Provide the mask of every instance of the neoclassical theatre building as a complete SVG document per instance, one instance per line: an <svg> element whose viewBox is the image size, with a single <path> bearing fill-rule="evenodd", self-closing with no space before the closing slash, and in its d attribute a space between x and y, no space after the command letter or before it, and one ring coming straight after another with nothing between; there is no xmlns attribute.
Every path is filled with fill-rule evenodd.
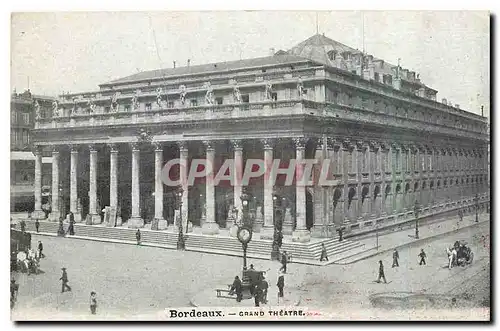
<svg viewBox="0 0 500 331"><path fill-rule="evenodd" d="M332 237L341 225L350 231L413 217L414 207L418 200L422 215L438 214L474 205L476 193L482 206L489 203L487 122L485 118L463 110L445 100L436 101L437 91L425 85L418 74L317 34L287 51L279 51L265 57L217 63L176 67L139 73L99 85L99 90L63 95L54 104L51 116L39 116L33 134L36 158L35 209L41 218L41 155L52 156L51 220L58 220L72 210L79 222L101 224L101 210L106 206L116 207L119 226L138 228L158 223L153 229L167 230L174 225L176 187L165 186L161 180L162 167L169 160L178 158L187 166L192 159L204 158L218 165L228 158L242 165L248 159L262 159L267 163L277 158L285 163L292 159L330 159L330 185L288 186L279 181L274 185L262 177L254 180L245 189L251 195L250 208L254 217L254 230L264 234L273 232L274 219L279 213L283 220L283 231L295 241L306 242L312 237ZM193 230L209 235L223 232L233 224L234 210L241 210L242 186L200 180L189 186L185 184L182 200L182 220L191 222ZM186 171L179 170L175 176L185 179Z"/></svg>

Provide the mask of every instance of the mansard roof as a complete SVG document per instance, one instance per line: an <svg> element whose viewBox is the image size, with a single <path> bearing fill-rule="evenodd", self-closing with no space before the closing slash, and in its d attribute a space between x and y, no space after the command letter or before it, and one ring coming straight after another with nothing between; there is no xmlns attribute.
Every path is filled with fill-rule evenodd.
<svg viewBox="0 0 500 331"><path fill-rule="evenodd" d="M151 80L165 78L171 76L179 76L191 74L200 74L212 72L221 72L245 68L269 66L286 64L314 62L309 59L290 54L280 54L271 56L239 60L214 63L188 66L154 70L141 72L133 75L127 76L101 85L111 85L129 82Z"/></svg>

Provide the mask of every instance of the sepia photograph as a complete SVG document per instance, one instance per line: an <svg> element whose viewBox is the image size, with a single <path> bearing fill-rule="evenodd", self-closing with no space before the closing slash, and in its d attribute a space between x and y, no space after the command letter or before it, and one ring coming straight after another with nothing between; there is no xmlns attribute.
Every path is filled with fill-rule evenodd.
<svg viewBox="0 0 500 331"><path fill-rule="evenodd" d="M490 11L266 11L213 11L12 11L10 21L10 319L17 321L491 321L490 136Z"/></svg>

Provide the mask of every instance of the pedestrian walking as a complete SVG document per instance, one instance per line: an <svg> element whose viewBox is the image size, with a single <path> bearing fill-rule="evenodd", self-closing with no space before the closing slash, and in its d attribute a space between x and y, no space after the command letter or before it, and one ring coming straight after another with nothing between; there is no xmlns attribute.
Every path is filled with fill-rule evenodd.
<svg viewBox="0 0 500 331"><path fill-rule="evenodd" d="M91 314L95 315L96 314L97 304L96 292L92 291L90 294L90 306Z"/></svg>
<svg viewBox="0 0 500 331"><path fill-rule="evenodd" d="M287 251L283 251L282 257L281 260L282 265L279 271L283 271L281 272L286 273L287 270L288 256L286 252Z"/></svg>
<svg viewBox="0 0 500 331"><path fill-rule="evenodd" d="M254 295L254 301L255 307L259 307L260 305L261 300L262 296L262 290L259 284L258 284L254 286L254 291L253 297Z"/></svg>
<svg viewBox="0 0 500 331"><path fill-rule="evenodd" d="M419 265L426 265L426 255L423 249L421 249L421 251L418 256L420 257Z"/></svg>
<svg viewBox="0 0 500 331"><path fill-rule="evenodd" d="M261 282L262 294L262 303L267 304L268 300L267 302L268 287L269 287L268 283L265 278L266 277L263 277Z"/></svg>
<svg viewBox="0 0 500 331"><path fill-rule="evenodd" d="M242 298L242 284L240 278L239 280L239 276L235 276L235 280L234 280L229 292L230 295L234 294L235 292L236 296L236 300L237 302L241 302Z"/></svg>
<svg viewBox="0 0 500 331"><path fill-rule="evenodd" d="M327 254L327 251L324 245L324 243L321 243L322 249L321 254L320 261L327 260L325 261L329 261Z"/></svg>
<svg viewBox="0 0 500 331"><path fill-rule="evenodd" d="M10 289L10 305L11 309L13 308L17 300L17 296L19 288L19 286L14 279L11 280Z"/></svg>
<svg viewBox="0 0 500 331"><path fill-rule="evenodd" d="M68 231L70 235L74 235L75 234L74 229L75 220L74 215L72 211L70 211L69 216L69 226Z"/></svg>
<svg viewBox="0 0 500 331"><path fill-rule="evenodd" d="M68 283L69 282L66 270L66 268L62 267L64 268L61 268L62 272L62 275L60 279L62 282L62 289L61 293L64 293L66 288L69 292L70 291L72 290Z"/></svg>
<svg viewBox="0 0 500 331"><path fill-rule="evenodd" d="M39 228L40 224L38 219L36 219L35 224L36 232L39 233Z"/></svg>
<svg viewBox="0 0 500 331"><path fill-rule="evenodd" d="M26 224L24 220L21 220L20 222L21 232L23 232L24 234L25 230Z"/></svg>
<svg viewBox="0 0 500 331"><path fill-rule="evenodd" d="M43 245L41 241L38 241L38 248L39 256L40 258L44 258L46 256L43 253Z"/></svg>
<svg viewBox="0 0 500 331"><path fill-rule="evenodd" d="M283 292L285 284L284 281L284 275L282 274L278 277L277 286L279 291L278 296L279 297L284 297L284 293Z"/></svg>
<svg viewBox="0 0 500 331"><path fill-rule="evenodd" d="M386 283L387 283L385 276L383 263L380 259L379 264L379 271L378 278L377 282L380 283L380 280L383 279L385 284Z"/></svg>
<svg viewBox="0 0 500 331"><path fill-rule="evenodd" d="M141 243L141 233L139 229L137 229L136 235L137 245L140 245Z"/></svg>
<svg viewBox="0 0 500 331"><path fill-rule="evenodd" d="M399 260L399 254L397 250L398 249L394 249L393 255L393 259L392 268L397 267L399 267L398 258Z"/></svg>

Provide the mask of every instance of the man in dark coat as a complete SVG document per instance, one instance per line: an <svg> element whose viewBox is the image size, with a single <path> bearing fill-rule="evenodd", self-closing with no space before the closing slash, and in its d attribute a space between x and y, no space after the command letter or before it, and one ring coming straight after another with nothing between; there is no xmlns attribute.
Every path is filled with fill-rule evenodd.
<svg viewBox="0 0 500 331"><path fill-rule="evenodd" d="M10 289L10 297L11 309L13 308L17 299L18 289L19 291L19 286L14 279L11 280Z"/></svg>
<svg viewBox="0 0 500 331"><path fill-rule="evenodd" d="M261 282L262 296L262 298L261 302L265 304L267 303L267 299L268 289L269 286L267 280L266 282L265 278L264 276Z"/></svg>
<svg viewBox="0 0 500 331"><path fill-rule="evenodd" d="M387 283L385 276L384 269L384 267L382 262L380 259L379 264L379 271L378 278L377 282L380 283L380 280L383 279L385 284L386 283Z"/></svg>
<svg viewBox="0 0 500 331"><path fill-rule="evenodd" d="M21 232L25 232L25 230L26 224L24 220L21 220L20 224Z"/></svg>
<svg viewBox="0 0 500 331"><path fill-rule="evenodd" d="M68 283L69 282L66 270L67 269L63 267L62 270L62 275L60 279L62 282L62 292L60 293L64 293L66 288L69 292L70 291L72 290Z"/></svg>
<svg viewBox="0 0 500 331"><path fill-rule="evenodd" d="M91 314L95 315L96 313L97 303L96 292L92 291L90 295L90 306Z"/></svg>
<svg viewBox="0 0 500 331"><path fill-rule="evenodd" d="M260 285L261 284L258 284L254 286L254 290L253 292L255 307L259 307L262 299L262 289Z"/></svg>
<svg viewBox="0 0 500 331"><path fill-rule="evenodd" d="M288 257L286 251L283 251L281 262L282 264L281 269L280 267L279 271L283 271L283 273L286 273L287 269Z"/></svg>
<svg viewBox="0 0 500 331"><path fill-rule="evenodd" d="M321 261L325 260L328 261L327 251L324 245L324 243L321 244L322 248L320 260Z"/></svg>
<svg viewBox="0 0 500 331"><path fill-rule="evenodd" d="M393 256L393 261L392 265L393 269L395 267L399 267L398 258L399 260L399 254L397 250L398 249L394 249Z"/></svg>
<svg viewBox="0 0 500 331"><path fill-rule="evenodd" d="M43 245L41 241L38 242L38 246L39 254L40 258L44 258L46 256L43 253Z"/></svg>
<svg viewBox="0 0 500 331"><path fill-rule="evenodd" d="M64 236L65 234L63 220L61 219L60 218L58 232L58 236Z"/></svg>
<svg viewBox="0 0 500 331"><path fill-rule="evenodd" d="M139 229L137 229L136 235L137 245L140 245L141 243L141 233Z"/></svg>
<svg viewBox="0 0 500 331"><path fill-rule="evenodd" d="M38 219L36 219L35 224L36 232L39 233L39 228L40 224Z"/></svg>
<svg viewBox="0 0 500 331"><path fill-rule="evenodd" d="M68 231L70 235L74 235L74 226L75 220L74 215L72 211L70 211L69 216L69 227Z"/></svg>
<svg viewBox="0 0 500 331"><path fill-rule="evenodd" d="M242 285L241 281L238 276L235 276L235 280L234 280L231 288L229 293L231 296L234 292L236 295L236 300L237 302L241 302L242 298Z"/></svg>
<svg viewBox="0 0 500 331"><path fill-rule="evenodd" d="M419 265L426 265L426 260L425 262L426 256L426 255L423 249L421 249L421 251L418 256L420 257L420 260Z"/></svg>
<svg viewBox="0 0 500 331"><path fill-rule="evenodd" d="M279 290L278 297L283 297L284 295L283 291L284 287L284 275L281 275L278 277L277 286Z"/></svg>

